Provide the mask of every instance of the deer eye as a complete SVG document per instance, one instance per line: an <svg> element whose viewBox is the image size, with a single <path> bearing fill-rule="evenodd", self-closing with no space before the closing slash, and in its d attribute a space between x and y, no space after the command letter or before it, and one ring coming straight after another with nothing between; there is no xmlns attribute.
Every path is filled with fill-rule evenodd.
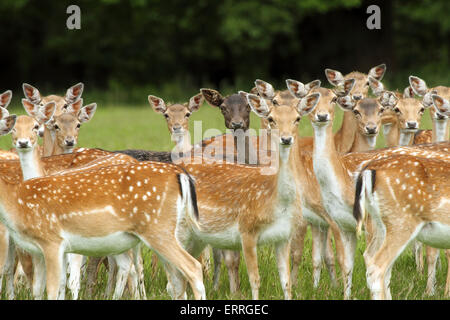
<svg viewBox="0 0 450 320"><path fill-rule="evenodd" d="M60 129L58 125L56 124L55 123L54 128L55 130L59 130Z"/></svg>
<svg viewBox="0 0 450 320"><path fill-rule="evenodd" d="M78 130L81 126L81 124L79 122L76 127Z"/></svg>
<svg viewBox="0 0 450 320"><path fill-rule="evenodd" d="M419 111L420 114L424 112L424 111L425 110L423 106Z"/></svg>
<svg viewBox="0 0 450 320"><path fill-rule="evenodd" d="M298 123L301 119L300 117L297 117L294 123Z"/></svg>
<svg viewBox="0 0 450 320"><path fill-rule="evenodd" d="M189 113L186 113L185 117L190 117L191 113L187 112Z"/></svg>
<svg viewBox="0 0 450 320"><path fill-rule="evenodd" d="M68 104L66 102L66 105L65 103L63 107L61 108L66 109L68 108Z"/></svg>
<svg viewBox="0 0 450 320"><path fill-rule="evenodd" d="M269 123L274 123L275 122L272 117L270 117L267 119Z"/></svg>
<svg viewBox="0 0 450 320"><path fill-rule="evenodd" d="M384 108L380 108L379 112L378 113L378 114L382 114L384 112Z"/></svg>
<svg viewBox="0 0 450 320"><path fill-rule="evenodd" d="M401 112L399 108L397 107L395 107L394 110L395 112L400 114Z"/></svg>
<svg viewBox="0 0 450 320"><path fill-rule="evenodd" d="M274 99L273 101L272 99L272 102L273 104L278 106L279 104L279 102L278 101Z"/></svg>
<svg viewBox="0 0 450 320"><path fill-rule="evenodd" d="M33 129L35 130L39 130L39 125L35 125Z"/></svg>
<svg viewBox="0 0 450 320"><path fill-rule="evenodd" d="M167 120L169 117L169 115L168 114L164 114L164 116Z"/></svg>
<svg viewBox="0 0 450 320"><path fill-rule="evenodd" d="M361 116L361 114L358 110L354 109L353 112L356 116Z"/></svg>

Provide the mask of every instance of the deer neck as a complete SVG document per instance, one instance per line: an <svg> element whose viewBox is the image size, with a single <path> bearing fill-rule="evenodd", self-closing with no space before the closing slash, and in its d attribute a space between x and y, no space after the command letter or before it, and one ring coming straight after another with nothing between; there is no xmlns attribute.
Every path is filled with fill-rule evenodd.
<svg viewBox="0 0 450 320"><path fill-rule="evenodd" d="M43 152L42 156L45 157L54 155L58 155L64 153L64 152L65 151L58 147L57 143L56 142L56 136L54 131L50 130L45 126L43 138Z"/></svg>
<svg viewBox="0 0 450 320"><path fill-rule="evenodd" d="M351 149L351 152L364 152L372 150L376 149L375 148L377 136L376 135L372 136L368 136L361 134L359 130L357 130L355 134L355 140L353 145Z"/></svg>
<svg viewBox="0 0 450 320"><path fill-rule="evenodd" d="M450 119L445 119L447 120L435 120L433 121L432 140L434 142L438 142L447 141L449 137L450 129Z"/></svg>
<svg viewBox="0 0 450 320"><path fill-rule="evenodd" d="M351 230L356 226L356 221L350 213L353 199L352 185L352 181L343 162L341 161L341 157L338 153L335 146L332 134L332 126L330 122L328 125L313 124L314 132L313 163L313 168L319 185L323 203L325 208L335 221L344 229Z"/></svg>
<svg viewBox="0 0 450 320"><path fill-rule="evenodd" d="M40 158L39 149L35 146L28 150L18 150L19 160L20 158L20 163L23 175L23 179L26 180L38 177L45 175L44 174L43 166Z"/></svg>
<svg viewBox="0 0 450 320"><path fill-rule="evenodd" d="M180 152L182 153L190 151L192 147L190 140L190 135L189 131L186 130L181 134L172 133L172 139L176 144L174 152Z"/></svg>
<svg viewBox="0 0 450 320"><path fill-rule="evenodd" d="M399 129L401 128L398 128L399 136L398 145L401 146L407 146L412 145L413 140L414 136L414 132L406 132Z"/></svg>
<svg viewBox="0 0 450 320"><path fill-rule="evenodd" d="M398 145L400 132L398 127L398 123L396 122L392 122L394 123L389 123L383 124L383 132L385 139L385 143L387 147L393 147Z"/></svg>
<svg viewBox="0 0 450 320"><path fill-rule="evenodd" d="M294 203L296 196L296 184L297 168L295 160L298 154L297 145L298 144L294 143L290 146L278 145L279 151L279 168L277 176L277 193L279 202L281 202L290 205Z"/></svg>
<svg viewBox="0 0 450 320"><path fill-rule="evenodd" d="M354 143L355 138L355 134L357 130L357 123L355 117L349 112L344 112L342 125L341 126L334 136L334 141L338 152L345 153L350 152Z"/></svg>

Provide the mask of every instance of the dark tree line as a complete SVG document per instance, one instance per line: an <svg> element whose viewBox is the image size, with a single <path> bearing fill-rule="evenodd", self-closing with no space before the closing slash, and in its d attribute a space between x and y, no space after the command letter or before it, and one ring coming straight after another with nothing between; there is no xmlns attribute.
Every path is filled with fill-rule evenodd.
<svg viewBox="0 0 450 320"><path fill-rule="evenodd" d="M348 72L354 70L366 71L374 65L384 62L388 64L387 80L394 86L406 86L406 75L413 72L429 79L430 84L449 84L450 1L446 0L373 1L355 0L223 0L219 1L205 0L188 1L172 0L112 0L82 1L18 0L1 0L0 7L1 70L0 89L19 88L22 82L32 83L48 89L61 90L78 81L88 83L90 87L105 90L113 88L159 87L172 83L193 88L207 85L219 88L249 87L255 78L267 79L281 85L286 77L304 79L323 78L323 69L329 67ZM366 26L366 7L375 3L381 7L381 30L369 30ZM66 25L66 7L76 3L81 9L81 30L67 30Z"/></svg>

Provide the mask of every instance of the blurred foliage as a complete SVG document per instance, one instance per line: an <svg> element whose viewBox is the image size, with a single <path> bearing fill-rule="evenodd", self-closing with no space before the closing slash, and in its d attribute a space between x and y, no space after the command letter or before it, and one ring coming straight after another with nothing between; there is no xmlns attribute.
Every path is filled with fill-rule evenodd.
<svg viewBox="0 0 450 320"><path fill-rule="evenodd" d="M0 5L0 36L2 40L0 55L3 76L0 80L0 91L8 89L21 93L21 82L27 82L40 88L43 93L64 91L68 86L80 81L86 83L86 93L107 91L105 98L110 103L126 101L141 103L150 92L172 99L185 99L200 88L209 86L230 92L240 89L249 90L257 77L273 82L277 86L284 86L284 79L291 77L305 82L317 78L325 80L323 70L328 67L340 70L345 73L355 70L367 72L370 67L385 62L388 66L386 80L388 87L406 87L408 75L412 73L422 77L432 85L449 83L449 68L450 2L446 0L375 1L355 0L226 0L219 1L199 0L190 2L177 0L101 0L97 1L81 0L1 0ZM377 4L381 7L382 30L370 30L366 29L367 5ZM66 25L66 7L75 3L81 7L81 30L67 30Z"/></svg>

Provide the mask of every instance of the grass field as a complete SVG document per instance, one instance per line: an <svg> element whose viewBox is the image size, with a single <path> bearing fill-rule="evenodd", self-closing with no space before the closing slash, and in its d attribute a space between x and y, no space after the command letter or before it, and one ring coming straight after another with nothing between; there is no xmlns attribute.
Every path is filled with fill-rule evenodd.
<svg viewBox="0 0 450 320"><path fill-rule="evenodd" d="M92 120L81 127L78 147L97 147L109 150L117 150L129 148L135 148L153 150L170 150L174 144L170 140L166 123L162 116L153 112L149 105L130 105L122 107L99 105L96 114ZM411 250L407 250L397 261L392 272L391 291L394 299L445 299L443 294L447 267L447 263L442 253L441 258L441 266L438 270L437 277L436 296L428 297L424 294L426 283L426 274L417 274ZM343 288L341 284L336 289L331 286L327 272L324 268L318 289L313 289L311 255L311 239L309 231L305 244L304 256L299 272L298 286L293 289L293 299L343 299ZM260 299L283 299L283 294L279 283L273 247L264 247L259 249L259 263L261 278ZM212 274L206 274L204 280L208 299L251 299L251 292L245 266L242 262L240 268L241 293L230 297L228 281L225 268L223 265L219 291L212 290ZM145 270L145 279L148 299L170 299L165 289L166 285L166 275L160 266L154 275L150 267L151 254L146 248L144 252ZM358 299L370 299L369 291L366 285L364 262L362 256L364 249L364 241L359 240L353 279L353 298ZM200 110L192 115L191 121L203 120L202 126L203 130L214 128L224 131L224 122L219 110L204 104ZM105 299L104 294L107 279L105 271L102 267L94 299ZM300 124L300 135L305 136L313 135L309 121L306 117ZM17 299L32 299L31 294L29 290L23 287L18 287ZM11 149L11 138L7 136L0 139L0 149ZM432 128L428 112L426 112L422 124L422 128ZM338 111L334 125L335 129L339 127L342 120L342 112ZM24 110L16 106L12 106L9 113L24 114ZM256 116L252 114L251 123L253 128L259 128L259 122ZM81 299L87 298L84 292L85 286L83 282L80 295ZM379 136L377 146L384 146L383 136ZM193 297L189 288L189 298ZM5 299L4 292L0 298ZM126 292L124 299L128 298Z"/></svg>

